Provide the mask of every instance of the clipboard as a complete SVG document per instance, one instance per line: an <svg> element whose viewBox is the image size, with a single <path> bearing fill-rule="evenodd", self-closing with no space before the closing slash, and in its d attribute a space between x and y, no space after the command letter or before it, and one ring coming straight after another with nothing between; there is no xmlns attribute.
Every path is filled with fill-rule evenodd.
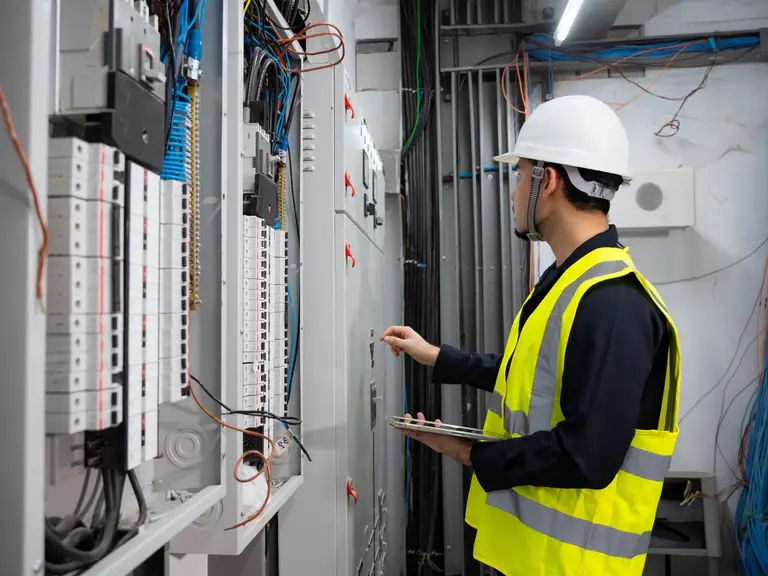
<svg viewBox="0 0 768 576"><path fill-rule="evenodd" d="M388 423L395 428L428 432L443 435L464 438L472 440L497 442L508 438L502 435L493 435L485 433L482 430L431 421L425 421L420 423L415 419L411 419L409 423L404 417L398 416L389 416Z"/></svg>

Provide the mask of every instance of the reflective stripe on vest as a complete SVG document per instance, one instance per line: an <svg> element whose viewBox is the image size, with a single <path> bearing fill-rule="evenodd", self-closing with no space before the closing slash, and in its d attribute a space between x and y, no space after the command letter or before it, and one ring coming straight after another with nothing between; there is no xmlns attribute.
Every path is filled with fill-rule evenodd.
<svg viewBox="0 0 768 576"><path fill-rule="evenodd" d="M507 408L503 396L494 390L491 411L503 418L505 430L511 434L528 435L543 430L550 430L555 401L558 351L563 316L581 283L603 276L620 272L629 266L623 261L606 261L598 263L565 288L558 298L547 321L536 364L532 389L527 414L522 411L511 411ZM498 412L503 410L503 415Z"/></svg>
<svg viewBox="0 0 768 576"><path fill-rule="evenodd" d="M546 534L557 540L590 551L603 553L614 557L630 559L645 553L648 547L651 535L650 531L639 534L621 531L611 527L592 523L563 513L538 503L523 496L514 490L503 490L488 493L486 503L517 518L522 524L535 531Z"/></svg>

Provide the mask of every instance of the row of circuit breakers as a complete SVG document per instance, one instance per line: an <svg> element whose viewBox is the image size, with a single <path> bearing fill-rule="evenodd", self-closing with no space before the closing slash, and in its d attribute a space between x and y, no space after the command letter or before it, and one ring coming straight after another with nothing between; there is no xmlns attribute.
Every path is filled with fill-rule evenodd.
<svg viewBox="0 0 768 576"><path fill-rule="evenodd" d="M103 144L90 144L74 138L51 139L49 147L48 214L50 240L47 282L46 430L50 434L71 434L121 428L125 439L116 443L125 448L104 457L117 458L116 465L132 468L158 455L159 404L180 401L188 382L189 317L188 312L188 203L186 185L176 181L161 181L158 175L126 159L120 151ZM89 460L90 465L107 464Z"/></svg>
<svg viewBox="0 0 768 576"><path fill-rule="evenodd" d="M174 181L161 181L159 175L127 160L121 152L107 145L87 143L75 138L50 139L48 192L49 252L47 279L46 433L67 434L113 430L120 435L117 453L91 456L88 465L108 464L92 458L118 458L113 464L130 469L158 456L158 428L160 404L177 402L187 395L189 382L189 203L187 185ZM258 216L244 215L242 342L243 390L242 409L257 413L246 417L246 426L273 436L273 420L262 416L287 414L288 343L286 325L287 296L287 234Z"/></svg>
<svg viewBox="0 0 768 576"><path fill-rule="evenodd" d="M243 268L242 356L243 410L251 412L243 418L246 429L253 430L272 438L279 437L280 430L275 430L276 417L288 416L289 351L287 326L289 303L287 272L288 245L284 219L285 205L274 179L275 166L269 136L257 123L244 123L243 130L242 166L243 170L243 236L242 240ZM247 436L243 438L243 451L257 450L269 457L268 448L262 440ZM254 456L246 459L247 464L260 465L260 460Z"/></svg>

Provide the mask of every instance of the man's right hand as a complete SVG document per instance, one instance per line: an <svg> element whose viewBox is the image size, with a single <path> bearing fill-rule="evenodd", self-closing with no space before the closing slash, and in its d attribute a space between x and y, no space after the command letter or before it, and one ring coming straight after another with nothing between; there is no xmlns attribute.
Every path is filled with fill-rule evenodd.
<svg viewBox="0 0 768 576"><path fill-rule="evenodd" d="M385 331L379 339L386 343L390 348L393 354L398 357L402 351L407 354L420 364L427 366L434 366L436 362L440 349L424 340L418 333L411 328L406 326L392 326Z"/></svg>

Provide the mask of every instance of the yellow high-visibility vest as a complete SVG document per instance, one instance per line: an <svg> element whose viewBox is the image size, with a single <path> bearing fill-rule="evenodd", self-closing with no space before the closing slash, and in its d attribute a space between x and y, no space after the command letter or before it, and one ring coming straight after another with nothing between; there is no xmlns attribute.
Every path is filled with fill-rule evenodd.
<svg viewBox="0 0 768 576"><path fill-rule="evenodd" d="M599 248L584 256L565 271L527 320L519 334L519 315L513 324L496 382L484 429L488 433L517 437L551 429L564 419L560 404L563 369L567 344L579 302L588 289L600 282L631 274L635 275L668 322L670 338L664 397L657 430L636 430L621 469L608 487L602 490L553 488L526 486L486 493L473 476L466 512L466 522L477 529L473 557L507 576L641 576L664 478L669 468L678 433L677 419L680 377L679 337L673 322L656 290L635 268L626 250L618 248ZM504 373L511 357L509 375Z"/></svg>

